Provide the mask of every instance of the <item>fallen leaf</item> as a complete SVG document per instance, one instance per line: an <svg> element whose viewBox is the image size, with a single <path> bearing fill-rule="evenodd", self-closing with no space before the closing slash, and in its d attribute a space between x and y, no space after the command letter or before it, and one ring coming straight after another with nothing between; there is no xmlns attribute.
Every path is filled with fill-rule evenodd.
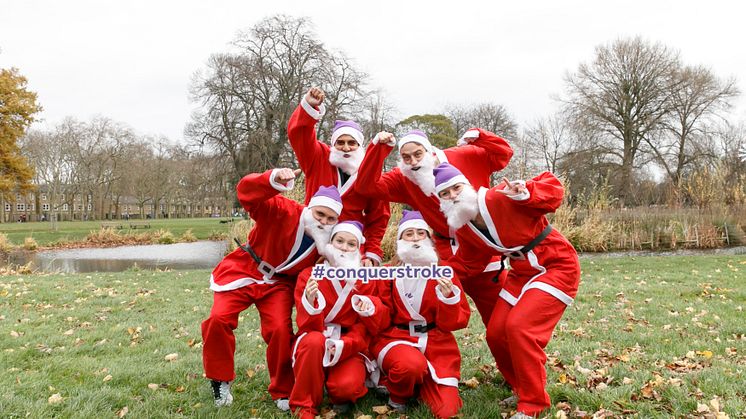
<svg viewBox="0 0 746 419"><path fill-rule="evenodd" d="M717 398L713 398L710 402L710 406L714 409L715 412L719 412L720 410L720 404L718 399Z"/></svg>
<svg viewBox="0 0 746 419"><path fill-rule="evenodd" d="M358 415L360 416L356 416L355 419L373 419L371 415Z"/></svg>
<svg viewBox="0 0 746 419"><path fill-rule="evenodd" d="M253 378L254 374L255 376L255 371L252 369L248 369L246 372L247 377L249 378Z"/></svg>
<svg viewBox="0 0 746 419"><path fill-rule="evenodd" d="M116 413L119 418L121 418L128 414L128 410L129 410L127 406L124 407Z"/></svg>
<svg viewBox="0 0 746 419"><path fill-rule="evenodd" d="M567 419L567 414L562 410L556 411L555 418L560 419Z"/></svg>
<svg viewBox="0 0 746 419"><path fill-rule="evenodd" d="M702 413L709 412L710 409L709 408L706 404L697 403L697 411L698 413Z"/></svg>
<svg viewBox="0 0 746 419"><path fill-rule="evenodd" d="M480 384L478 380L474 377L473 377L466 381L465 380L465 385L470 388L477 388L479 385Z"/></svg>
<svg viewBox="0 0 746 419"><path fill-rule="evenodd" d="M107 375L103 378L103 382L107 382L113 379L112 375Z"/></svg>
<svg viewBox="0 0 746 419"><path fill-rule="evenodd" d="M69 336L73 334L74 334L74 329L70 329L66 331L62 334L68 336Z"/></svg>
<svg viewBox="0 0 746 419"><path fill-rule="evenodd" d="M378 406L373 406L372 411L377 414L382 415L389 413L390 409L385 405L382 405Z"/></svg>
<svg viewBox="0 0 746 419"><path fill-rule="evenodd" d="M183 386L179 386L174 390L178 393L181 393L185 391L185 387Z"/></svg>
<svg viewBox="0 0 746 419"><path fill-rule="evenodd" d="M633 384L634 380L628 377L623 377L622 382L625 385Z"/></svg>
<svg viewBox="0 0 746 419"><path fill-rule="evenodd" d="M58 393L56 393L54 394L48 398L48 403L51 404L57 404L63 401L63 397Z"/></svg>
<svg viewBox="0 0 746 419"><path fill-rule="evenodd" d="M706 351L697 351L696 353L701 356L705 358L705 359L709 359L713 356L713 352L708 350L704 350Z"/></svg>
<svg viewBox="0 0 746 419"><path fill-rule="evenodd" d="M159 385L154 383L150 383L149 385L148 383L148 388L152 390L157 390L159 387Z"/></svg>
<svg viewBox="0 0 746 419"><path fill-rule="evenodd" d="M177 360L179 356L178 353L172 353L165 356L165 360L171 362Z"/></svg>
<svg viewBox="0 0 746 419"><path fill-rule="evenodd" d="M18 338L20 335L17 331L13 330L11 330L10 335L10 336L14 338Z"/></svg>

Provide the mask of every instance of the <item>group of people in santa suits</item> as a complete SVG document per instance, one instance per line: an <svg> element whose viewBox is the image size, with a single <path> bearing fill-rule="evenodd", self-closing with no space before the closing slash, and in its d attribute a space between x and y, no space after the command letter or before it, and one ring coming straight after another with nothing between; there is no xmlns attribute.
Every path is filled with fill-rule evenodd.
<svg viewBox="0 0 746 419"><path fill-rule="evenodd" d="M392 133L380 132L366 148L362 128L352 121L336 121L329 145L316 138L317 125L325 112L323 91L312 87L291 116L287 134L301 169L275 169L245 176L237 186L238 199L255 223L245 243L224 258L212 272L213 305L208 319L202 323L203 363L217 406L231 405L236 329L240 312L255 304L259 314L270 379L269 392L279 409L306 419L317 416L325 390L335 410L346 411L372 387L383 388L389 395L389 408L404 412L409 401L418 397L439 419L455 416L463 404L458 392L461 356L453 331L467 327L470 313L467 295L473 300L487 330L486 339L498 367L514 394L503 403L515 405L514 419L534 417L551 406L546 389L545 348L560 317L576 295L580 274L577 254L568 241L549 224L545 215L558 209L565 193L559 180L548 172L526 181L508 181L490 188L491 175L507 167L513 152L507 141L481 128L469 129L453 147L441 150L432 145L423 131L410 131L397 140ZM381 265L383 258L381 244L390 216L389 201L408 205L398 226L395 264L450 266L453 277L413 277L366 281L318 276L317 266L350 268ZM305 205L280 195L292 188L301 170L305 177ZM399 153L398 167L383 173L383 162L395 146ZM292 306L296 306L296 333L292 324Z"/></svg>

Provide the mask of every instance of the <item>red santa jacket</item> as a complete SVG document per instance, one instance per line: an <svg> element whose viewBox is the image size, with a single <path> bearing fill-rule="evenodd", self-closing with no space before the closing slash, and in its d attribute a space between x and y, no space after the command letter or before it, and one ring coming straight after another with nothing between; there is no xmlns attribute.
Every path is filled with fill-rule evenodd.
<svg viewBox="0 0 746 419"><path fill-rule="evenodd" d="M397 345L408 345L418 348L426 357L430 374L433 380L439 384L456 387L460 378L461 355L452 331L467 327L470 315L470 308L458 279L453 276L454 292L449 298L444 297L437 287L437 281L429 279L420 279L410 292L405 287L405 282L413 279L403 279L371 281L376 283L375 296L360 296L354 298L367 298L374 304L374 310L361 314L361 319L374 337L371 352L380 367L391 348ZM429 327L428 331L422 331L421 327Z"/></svg>
<svg viewBox="0 0 746 419"><path fill-rule="evenodd" d="M455 237L455 233L449 229L446 219L440 209L440 202L435 194L426 196L419 186L404 176L398 167L386 173L381 173L384 161L394 146L379 144L375 138L374 143L368 149L358 173L359 192L369 196L387 196L390 201L406 204L421 212L425 221L437 234L433 237L435 246L439 256L444 261L453 255L450 240L443 239ZM482 187L489 187L491 173L505 169L514 153L507 141L488 131L480 129L472 129L467 132L472 133L467 144L442 150L435 149L436 157L443 163L447 162L459 169L476 190Z"/></svg>
<svg viewBox="0 0 746 419"><path fill-rule="evenodd" d="M365 284L359 281L349 282L325 278L318 280L319 295L314 303L309 302L304 292L307 283L311 276L313 267L309 267L299 274L295 289L296 321L299 330L293 353L293 361L295 357L295 349L305 334L312 331L322 332L327 338L323 363L323 367L329 367L357 354L366 355L370 342L370 335L351 305L351 298L359 293L367 294L371 292L372 287L371 283ZM331 354L331 347L335 347L335 354ZM370 363L366 356L366 365ZM372 365L368 365L370 371Z"/></svg>
<svg viewBox="0 0 746 419"><path fill-rule="evenodd" d="M271 276L259 271L258 265L250 255L240 248L232 252L221 261L212 272L210 288L214 291L226 291L236 289L254 283L272 283L280 280L292 282L300 271L314 264L319 255L314 244L298 254L305 232L302 214L307 208L290 199L280 195L279 192L293 189L293 180L286 186L273 181L276 169L262 173L250 174L241 179L237 186L237 192L240 203L255 222L248 236L248 242L256 254L265 262L275 268L277 274Z"/></svg>
<svg viewBox="0 0 746 419"><path fill-rule="evenodd" d="M329 162L330 149L328 145L317 140L316 135L316 125L321 116L321 112L313 108L303 99L290 118L288 125L288 137L306 179L305 184L305 201L306 205L314 194L322 186L336 185L342 197L343 210L339 221L352 220L361 222L364 227L364 236L366 240L361 252L366 256L381 262L383 255L381 244L390 216L389 202L380 196L363 196L358 189L358 174L353 174L344 185L340 184L341 180L337 168Z"/></svg>
<svg viewBox="0 0 746 419"><path fill-rule="evenodd" d="M487 232L482 232L471 221L457 231L459 247L455 256L448 262L460 276L478 275L495 255L514 253L529 243L543 231L548 224L545 214L553 212L561 205L564 190L560 181L551 173L545 172L525 183L528 194L513 199L496 191L505 187L500 185L490 189L482 188L478 191L479 210L487 225ZM571 304L577 292L580 275L580 268L576 251L566 238L556 229L525 255L509 255L511 268L504 283L500 296L514 306L525 291L538 288L554 296L566 304Z"/></svg>

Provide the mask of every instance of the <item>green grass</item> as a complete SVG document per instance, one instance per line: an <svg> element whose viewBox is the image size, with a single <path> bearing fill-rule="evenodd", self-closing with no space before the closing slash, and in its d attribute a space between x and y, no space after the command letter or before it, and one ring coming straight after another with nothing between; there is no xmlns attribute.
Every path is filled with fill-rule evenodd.
<svg viewBox="0 0 746 419"><path fill-rule="evenodd" d="M170 417L289 417L278 414L265 390L268 382L257 313L253 308L244 312L237 330L237 374L233 407L215 409L207 381L202 378L200 323L207 315L212 303L207 271L163 272L134 272L68 275L56 274L0 277L0 411L4 417L113 417L127 406L127 417L147 418ZM697 417L698 403L703 409L717 396L721 409L732 418L746 417L746 323L743 310L746 305L746 256L699 256L695 257L596 258L583 260L583 282L576 303L567 311L548 347L548 390L554 403L548 417L582 411L591 415L604 409L617 416L656 417ZM470 329L457 333L463 353L463 381L475 376L480 383L476 388L462 388L464 418L498 418L510 412L496 404L510 392L493 368L478 315L473 313ZM371 408L384 402L371 394L357 404L356 411L376 417ZM427 409L421 406L410 411L409 418L428 418ZM63 401L54 405L47 402L51 395L59 393ZM163 357L176 352L179 359L169 363Z"/></svg>
<svg viewBox="0 0 746 419"><path fill-rule="evenodd" d="M26 237L33 237L40 246L46 246L57 242L82 240L92 231L100 230L102 221L65 221L57 223L58 231L52 231L50 222L4 223L0 224L0 233L5 234L14 245L22 245ZM228 233L231 223L220 223L224 218L183 218L179 219L131 220L135 222L148 221L151 226L149 230L141 228L133 230L127 228L119 231L120 233L153 231L160 229L168 230L176 236L181 236L186 230L191 229L193 234L201 240L207 239L212 233ZM124 226L128 226L128 221L121 221Z"/></svg>

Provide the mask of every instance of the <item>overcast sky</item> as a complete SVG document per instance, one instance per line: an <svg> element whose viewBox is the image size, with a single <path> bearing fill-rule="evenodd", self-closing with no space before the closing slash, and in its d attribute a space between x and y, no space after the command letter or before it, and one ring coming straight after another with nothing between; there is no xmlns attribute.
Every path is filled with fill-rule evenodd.
<svg viewBox="0 0 746 419"><path fill-rule="evenodd" d="M744 3L724 1L626 1L622 2L562 1L501 2L495 1L368 1L174 1L82 1L0 0L0 68L16 67L28 79L30 89L38 93L44 124L54 124L67 115L84 120L99 114L127 124L141 134L164 135L175 141L183 140L183 130L195 105L189 102L188 90L193 73L202 68L211 53L227 51L238 30L249 28L263 18L278 13L311 18L318 38L329 47L344 51L360 69L370 74L372 87L381 87L402 118L414 114L441 112L445 105L492 102L504 105L521 125L550 113L557 107L551 96L563 92L563 74L592 59L594 47L620 38L637 35L679 50L685 63L707 65L720 77L737 77L739 87L746 90L746 28ZM744 96L737 98L733 120L746 120Z"/></svg>

